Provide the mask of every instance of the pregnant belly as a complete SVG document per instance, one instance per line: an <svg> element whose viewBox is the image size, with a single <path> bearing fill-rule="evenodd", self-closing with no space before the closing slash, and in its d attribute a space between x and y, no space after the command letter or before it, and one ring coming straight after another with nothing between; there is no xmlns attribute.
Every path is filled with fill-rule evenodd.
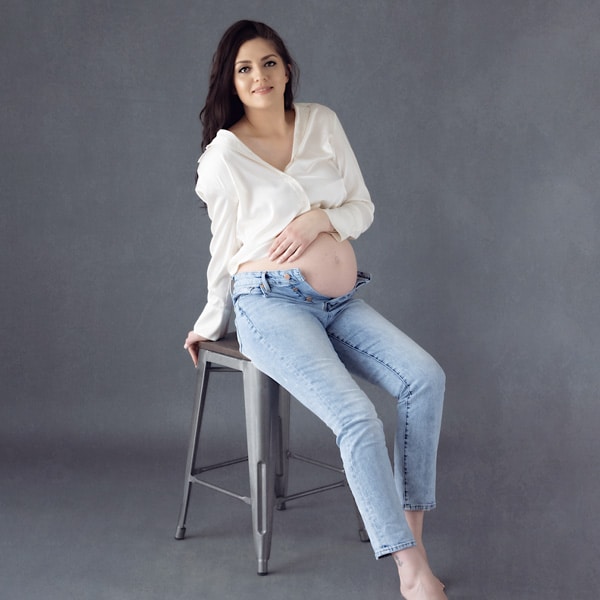
<svg viewBox="0 0 600 600"><path fill-rule="evenodd" d="M356 282L357 268L356 258L351 243L347 240L339 242L327 233L321 233L299 259L281 264L267 259L262 259L246 262L239 267L238 272L286 270L294 268L300 269L306 280L314 289L322 295L330 297L337 297L348 293L354 286Z"/></svg>

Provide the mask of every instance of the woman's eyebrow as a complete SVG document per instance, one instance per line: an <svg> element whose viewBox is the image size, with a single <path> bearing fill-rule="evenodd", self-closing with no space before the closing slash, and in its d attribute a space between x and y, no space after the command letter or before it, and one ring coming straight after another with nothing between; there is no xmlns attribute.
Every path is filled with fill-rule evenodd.
<svg viewBox="0 0 600 600"><path fill-rule="evenodd" d="M270 54L261 58L260 61L263 61L269 58L274 57L276 58L278 56L275 54ZM238 60L235 64L249 63L253 62L250 60L240 60L239 62Z"/></svg>

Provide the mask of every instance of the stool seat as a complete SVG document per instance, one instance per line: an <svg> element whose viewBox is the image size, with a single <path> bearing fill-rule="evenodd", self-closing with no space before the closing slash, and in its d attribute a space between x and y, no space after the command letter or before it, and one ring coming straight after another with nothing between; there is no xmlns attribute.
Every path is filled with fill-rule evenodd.
<svg viewBox="0 0 600 600"><path fill-rule="evenodd" d="M285 389L255 367L251 361L240 352L236 334L232 332L217 341L204 341L199 343L197 378L192 425L184 481L184 491L175 538L179 540L184 539L192 485L198 484L240 500L251 506L253 533L258 565L257 572L261 575L267 575L272 536L273 508L284 509L288 501L347 485L343 469L317 460L292 453L289 448L290 395ZM209 465L200 466L199 443L209 377L214 372L242 372L243 382L247 446L247 456ZM341 474L342 479L291 495L287 495L288 473L288 464L291 457ZM201 478L202 473L240 463L248 461L250 496L243 496ZM355 504L361 541L368 541L368 536Z"/></svg>
<svg viewBox="0 0 600 600"><path fill-rule="evenodd" d="M248 361L249 359L240 352L236 332L229 332L222 338L216 341L204 341L199 343L199 350L205 350L213 352L240 360L244 360Z"/></svg>

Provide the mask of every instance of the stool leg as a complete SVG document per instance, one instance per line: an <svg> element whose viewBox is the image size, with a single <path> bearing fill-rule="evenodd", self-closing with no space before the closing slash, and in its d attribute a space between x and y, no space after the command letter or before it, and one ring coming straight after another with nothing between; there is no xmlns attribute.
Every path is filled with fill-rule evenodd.
<svg viewBox="0 0 600 600"><path fill-rule="evenodd" d="M244 389L246 420L251 504L254 542L258 561L257 573L261 575L267 575L271 543L274 500L274 466L272 458L272 444L277 415L279 387L274 381L262 373L250 363L244 368Z"/></svg>
<svg viewBox="0 0 600 600"><path fill-rule="evenodd" d="M288 485L289 463L290 407L290 394L286 389L280 386L279 399L279 405L276 435L275 454L277 461L275 476L275 495L277 501L276 506L277 510L285 510L286 506L285 502L279 502L277 499L284 498L287 494Z"/></svg>
<svg viewBox="0 0 600 600"><path fill-rule="evenodd" d="M201 426L205 403L206 393L210 370L200 351L197 372L197 377L195 398L190 439L188 450L184 483L183 501L180 510L177 528L175 538L179 540L185 538L186 527L185 527L187 516L192 485L191 477L195 468L198 449Z"/></svg>

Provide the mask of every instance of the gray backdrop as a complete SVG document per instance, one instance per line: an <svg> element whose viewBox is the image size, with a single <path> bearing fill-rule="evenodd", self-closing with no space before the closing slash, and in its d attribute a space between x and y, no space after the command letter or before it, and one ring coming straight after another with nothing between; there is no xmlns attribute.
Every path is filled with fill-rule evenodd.
<svg viewBox="0 0 600 600"><path fill-rule="evenodd" d="M515 590L515 598L537 589L542 597L592 598L600 582L596 561L600 550L598 520L600 309L599 297L600 3L591 1L404 1L149 1L3 0L0 19L1 227L2 408L0 432L7 449L2 460L40 448L89 446L185 444L194 374L181 343L203 305L210 225L192 190L200 137L197 115L205 96L210 59L220 35L233 20L246 17L264 20L279 30L302 68L298 100L322 102L337 110L356 152L376 206L376 223L355 244L361 268L374 276L363 296L434 354L448 374L448 389L439 463L439 505L432 522L452 539L453 558ZM320 440L320 427L301 411L294 427Z"/></svg>

